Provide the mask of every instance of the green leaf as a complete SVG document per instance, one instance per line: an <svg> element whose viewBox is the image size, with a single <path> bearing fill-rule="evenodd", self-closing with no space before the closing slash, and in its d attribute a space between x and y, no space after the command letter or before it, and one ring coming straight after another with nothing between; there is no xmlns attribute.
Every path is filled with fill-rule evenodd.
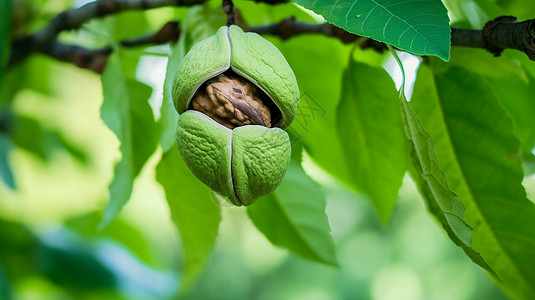
<svg viewBox="0 0 535 300"><path fill-rule="evenodd" d="M177 148L174 147L164 154L156 169L156 179L163 186L174 223L181 235L184 252L184 269L181 290L187 289L203 271L209 260L215 245L220 219L220 208L211 198L211 190L194 177L181 158Z"/></svg>
<svg viewBox="0 0 535 300"><path fill-rule="evenodd" d="M163 97L161 111L161 117L158 124L161 126L161 131L160 144L164 152L165 153L171 149L176 143L176 127L178 119L178 114L174 107L172 96L172 85L175 75L175 73L182 59L185 55L185 45L184 47L185 34L181 34L179 40L172 48L172 53L169 58L164 82L163 93Z"/></svg>
<svg viewBox="0 0 535 300"><path fill-rule="evenodd" d="M475 263L492 272L490 268L482 258L471 246L471 242L473 233L472 228L468 225L464 219L464 206L450 189L448 185L448 181L443 171L439 167L435 150L437 148L434 144L429 134L424 128L420 120L410 105L405 99L404 94L401 94L401 104L402 114L406 135L409 143L409 147L418 182L423 195L427 201L428 207L432 213L436 216L452 241L461 248Z"/></svg>
<svg viewBox="0 0 535 300"><path fill-rule="evenodd" d="M0 179L9 187L13 189L16 187L15 182L9 161L9 154L12 148L13 148L13 144L9 136L8 136L0 132Z"/></svg>
<svg viewBox="0 0 535 300"><path fill-rule="evenodd" d="M296 161L292 161L282 182L276 191L257 200L254 205L248 207L248 213L255 226L275 245L283 247L306 259L333 265L337 264L334 244L330 232L330 228L325 210L326 204L325 196L317 184L307 175Z"/></svg>
<svg viewBox="0 0 535 300"><path fill-rule="evenodd" d="M400 49L421 55L435 55L446 61L449 60L450 42L450 34L449 19L446 9L440 0L348 0L296 0L295 2L323 16L327 21L352 33L363 36L370 37L376 40L390 44Z"/></svg>
<svg viewBox="0 0 535 300"><path fill-rule="evenodd" d="M34 260L38 270L50 280L60 286L72 289L83 290L88 290L111 289L117 288L120 280L99 256L98 251L94 248L89 246L89 243L81 239L73 233L69 234L56 232L50 236L40 236L40 245L35 249ZM84 277L79 275L84 273Z"/></svg>
<svg viewBox="0 0 535 300"><path fill-rule="evenodd" d="M101 116L105 123L115 134L120 142L121 159L115 168L115 176L109 188L110 192L110 200L105 210L100 227L104 227L112 221L129 199L133 186L133 181L146 161L155 150L157 143L157 129L153 114L148 102L151 92L151 88L141 83L125 78L119 57L112 56L102 77L104 100L101 110Z"/></svg>
<svg viewBox="0 0 535 300"><path fill-rule="evenodd" d="M397 94L393 81L384 69L356 62L352 60L344 75L341 100L338 106L337 117L337 132L341 142L349 172L352 179L351 183L371 198L379 214L381 220L385 225L390 217L396 202L398 190L401 185L403 176L407 167L406 160L408 156L399 105L396 100Z"/></svg>
<svg viewBox="0 0 535 300"><path fill-rule="evenodd" d="M163 99L161 110L161 118L159 122L162 129L160 141L164 153L168 151L176 142L176 126L178 118L178 114L174 107L172 96L172 85L176 71L187 51L195 44L203 39L213 35L225 20L221 9L213 9L206 5L192 7L189 9L187 15L181 25L181 32L179 40L172 48L172 52L168 62L164 84Z"/></svg>
<svg viewBox="0 0 535 300"><path fill-rule="evenodd" d="M4 272L1 263L0 266L0 299L8 300L12 299L11 294L11 287L7 277Z"/></svg>
<svg viewBox="0 0 535 300"><path fill-rule="evenodd" d="M102 219L102 215L101 211L97 211L71 218L70 218L63 223L69 228L86 238L94 239L101 238L111 239L125 246L129 249L135 252L136 256L145 262L152 263L156 258L151 255L150 242L139 230L139 229L119 218L102 230L97 230L98 226Z"/></svg>
<svg viewBox="0 0 535 300"><path fill-rule="evenodd" d="M450 63L468 70L473 73L477 73L493 90L513 121L513 129L515 134L520 140L523 152L530 152L535 146L535 110L535 101L532 100L535 93L535 75L531 73L521 64L519 60L508 55L504 55L498 60L483 49L461 48L454 48L451 53L453 58Z"/></svg>
<svg viewBox="0 0 535 300"><path fill-rule="evenodd" d="M0 2L0 81L3 77L6 63L8 58L9 53L11 30L11 0L4 0Z"/></svg>
<svg viewBox="0 0 535 300"><path fill-rule="evenodd" d="M530 175L535 173L535 154L531 153L533 152L529 152L527 153L523 153L523 168L526 176Z"/></svg>
<svg viewBox="0 0 535 300"><path fill-rule="evenodd" d="M523 151L528 152L532 150L535 146L535 117L535 102L533 96L535 93L535 79L530 74L526 74L525 81L519 76L506 76L499 78L488 79L489 84L495 92L501 103L507 111L513 123L513 130L516 136L521 142Z"/></svg>
<svg viewBox="0 0 535 300"><path fill-rule="evenodd" d="M314 35L300 37L277 46L285 56L293 70L298 81L301 94L299 109L296 117L288 130L294 137L293 141L303 144L314 161L333 176L348 183L350 179L339 138L335 133L336 123L336 110L341 93L341 83L343 71L346 67L350 49L342 46L338 41ZM308 45L317 45L312 48ZM307 53L306 57L301 53Z"/></svg>
<svg viewBox="0 0 535 300"><path fill-rule="evenodd" d="M478 76L463 68L445 66L437 63L431 70L423 65L420 69L412 103L435 142L438 159L446 174L451 187L466 208L465 218L468 224L474 228L472 247L475 251L479 252L498 277L498 282L513 299L535 299L535 260L535 205L528 199L522 186L523 175L520 156L520 144L513 132L513 125L490 86Z"/></svg>

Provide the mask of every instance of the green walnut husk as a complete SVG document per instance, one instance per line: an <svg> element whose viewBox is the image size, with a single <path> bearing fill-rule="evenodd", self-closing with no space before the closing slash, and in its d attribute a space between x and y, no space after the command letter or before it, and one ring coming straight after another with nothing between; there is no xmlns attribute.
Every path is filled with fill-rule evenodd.
<svg viewBox="0 0 535 300"><path fill-rule="evenodd" d="M238 26L221 27L215 35L196 44L185 57L177 71L173 86L173 98L176 110L180 114L177 127L177 144L184 161L196 177L215 191L226 197L233 205L251 205L258 197L271 193L282 181L290 160L291 146L289 136L282 128L288 127L295 117L299 102L299 90L293 72L281 53L275 46L255 33L244 33ZM226 79L240 76L239 81L249 81L258 91L252 91L251 95L260 97L264 103L263 110L269 109L270 123L259 125L232 125L240 122L225 122L211 114L211 111L196 111L194 107L207 83L227 74ZM210 110L225 110L225 106L212 107L218 103L212 96L213 103L207 106ZM234 88L242 99L242 90ZM226 101L224 97L219 97L222 102ZM233 113L224 116L237 115Z"/></svg>

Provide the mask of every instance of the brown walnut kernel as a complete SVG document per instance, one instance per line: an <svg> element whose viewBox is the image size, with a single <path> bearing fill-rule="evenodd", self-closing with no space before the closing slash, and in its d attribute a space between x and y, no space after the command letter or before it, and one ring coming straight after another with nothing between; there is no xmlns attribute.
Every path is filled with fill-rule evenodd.
<svg viewBox="0 0 535 300"><path fill-rule="evenodd" d="M215 121L230 129L245 125L259 125L268 127L272 127L271 110L264 102L262 98L266 99L267 95L252 83L237 74L230 72L226 72L207 81L202 85L194 96L191 103L192 108L203 113Z"/></svg>

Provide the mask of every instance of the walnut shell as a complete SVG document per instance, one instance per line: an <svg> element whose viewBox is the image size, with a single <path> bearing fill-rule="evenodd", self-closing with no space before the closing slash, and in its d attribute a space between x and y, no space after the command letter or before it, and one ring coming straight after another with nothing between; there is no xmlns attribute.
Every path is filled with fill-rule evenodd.
<svg viewBox="0 0 535 300"><path fill-rule="evenodd" d="M235 205L250 205L259 197L273 192L283 179L291 157L291 143L288 135L283 129L290 125L296 115L299 102L299 90L293 72L283 56L273 44L254 33L244 33L238 26L221 27L215 35L196 44L187 54L178 68L173 85L173 98L176 109L180 115L177 126L177 144L182 157L188 167L197 178Z"/></svg>
<svg viewBox="0 0 535 300"><path fill-rule="evenodd" d="M239 126L248 125L258 125L271 127L271 112L269 107L265 104L261 97L262 91L258 89L255 85L239 76L225 73L207 81L197 92L192 100L191 105L194 109L207 115L212 119L228 128L232 129Z"/></svg>

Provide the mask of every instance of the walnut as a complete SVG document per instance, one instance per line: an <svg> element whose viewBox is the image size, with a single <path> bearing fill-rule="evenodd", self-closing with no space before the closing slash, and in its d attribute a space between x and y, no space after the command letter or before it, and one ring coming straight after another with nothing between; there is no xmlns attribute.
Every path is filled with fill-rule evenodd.
<svg viewBox="0 0 535 300"><path fill-rule="evenodd" d="M177 121L176 130L177 146L186 165L197 178L231 203L238 206L247 206L253 204L257 198L273 192L283 179L291 159L291 142L288 134L284 129L291 125L298 110L300 94L294 73L282 54L274 45L255 33L245 32L236 25L220 27L216 34L194 45L182 60L175 73L172 89L172 96L175 108L180 115ZM256 126L241 126L247 124L260 124ZM217 74L224 74L213 78Z"/></svg>
<svg viewBox="0 0 535 300"><path fill-rule="evenodd" d="M209 80L202 85L194 96L191 103L193 109L203 113L224 126L231 129L239 126L248 125L261 125L267 127L271 127L271 112L269 108L262 99L268 97L261 90L252 83L240 76L231 72L227 72Z"/></svg>

